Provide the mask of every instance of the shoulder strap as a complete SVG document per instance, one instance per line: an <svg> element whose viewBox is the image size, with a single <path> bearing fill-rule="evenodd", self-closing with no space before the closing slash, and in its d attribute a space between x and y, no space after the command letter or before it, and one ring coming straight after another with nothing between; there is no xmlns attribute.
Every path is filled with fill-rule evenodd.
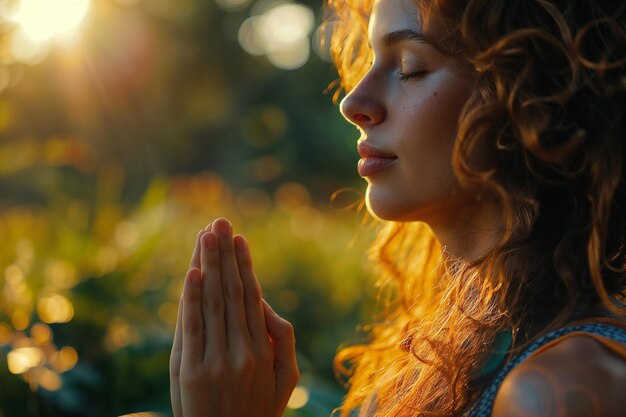
<svg viewBox="0 0 626 417"><path fill-rule="evenodd" d="M507 362L499 373L495 377L491 385L487 387L473 407L464 415L468 417L487 417L491 416L491 412L497 391L505 378L512 369L543 347L551 343L557 343L556 340L566 335L574 333L594 334L615 342L610 346L623 345L626 352L626 322L617 318L599 317L581 320L569 324L565 327L552 331L540 337L525 350Z"/></svg>
<svg viewBox="0 0 626 417"><path fill-rule="evenodd" d="M626 344L620 342L605 336L593 333L582 331L574 331L551 341L538 348L528 357L532 357L550 348L566 339L573 337L582 336L591 338L595 340L617 355L625 359L626 359Z"/></svg>

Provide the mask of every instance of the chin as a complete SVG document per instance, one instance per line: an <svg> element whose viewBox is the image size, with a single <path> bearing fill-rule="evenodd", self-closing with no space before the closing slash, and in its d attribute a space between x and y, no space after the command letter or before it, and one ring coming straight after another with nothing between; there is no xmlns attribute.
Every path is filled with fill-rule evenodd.
<svg viewBox="0 0 626 417"><path fill-rule="evenodd" d="M399 201L391 196L384 196L372 191L372 187L367 188L365 202L369 213L374 217L380 220L403 222L416 221L423 220L416 213L416 209L406 202Z"/></svg>

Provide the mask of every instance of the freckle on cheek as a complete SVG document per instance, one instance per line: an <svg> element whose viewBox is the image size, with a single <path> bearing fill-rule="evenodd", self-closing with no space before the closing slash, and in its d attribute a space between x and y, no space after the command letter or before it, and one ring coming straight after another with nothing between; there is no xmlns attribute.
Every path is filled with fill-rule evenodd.
<svg viewBox="0 0 626 417"><path fill-rule="evenodd" d="M436 93L435 91L433 94L434 97L437 97L438 95L437 91Z"/></svg>

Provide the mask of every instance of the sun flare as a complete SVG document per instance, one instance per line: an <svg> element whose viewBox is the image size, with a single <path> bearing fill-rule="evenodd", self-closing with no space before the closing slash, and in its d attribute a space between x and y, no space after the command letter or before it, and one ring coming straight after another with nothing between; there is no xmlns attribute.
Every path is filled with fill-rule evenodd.
<svg viewBox="0 0 626 417"><path fill-rule="evenodd" d="M90 4L90 0L22 0L11 19L20 27L24 34L33 41L38 42L45 42L58 35L66 34L77 28L87 13Z"/></svg>

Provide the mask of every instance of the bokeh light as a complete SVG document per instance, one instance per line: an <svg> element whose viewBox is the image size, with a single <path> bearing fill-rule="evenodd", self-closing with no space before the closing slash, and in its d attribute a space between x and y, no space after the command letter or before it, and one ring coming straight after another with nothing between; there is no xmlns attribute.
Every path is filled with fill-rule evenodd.
<svg viewBox="0 0 626 417"><path fill-rule="evenodd" d="M116 226L114 238L116 243L120 248L127 249L132 249L139 240L139 230L136 224L130 221L123 221Z"/></svg>
<svg viewBox="0 0 626 417"><path fill-rule="evenodd" d="M17 394L0 401L0 416L27 415L31 403L66 416L82 416L86 406L110 416L155 417L169 415L167 362L182 284L197 230L219 216L227 217L251 244L257 274L269 302L299 330L298 354L305 364L306 389L299 386L291 402L289 415L305 415L310 407L327 416L340 399L339 389L323 399L320 393L335 383L327 365L342 333L323 326L337 312L355 308L353 300L363 298L362 286L343 284L361 279L358 249L352 255L341 251L352 235L351 217L327 208L328 193L343 184L332 164L351 155L330 138L347 138L328 116L338 113L322 90L328 85L329 65L316 58L310 42L320 17L315 5L287 0L116 0L64 2L60 0L0 0L0 93L0 237L0 347L6 367L0 385ZM313 166L324 149L334 155ZM337 328L349 333L355 325L337 322ZM305 70L286 73L280 69L296 69L305 64ZM259 56L251 57L238 43L243 47ZM332 231L333 239L321 239Z"/></svg>
<svg viewBox="0 0 626 417"><path fill-rule="evenodd" d="M60 389L62 385L62 381L59 374L45 367L41 367L37 369L37 379L36 381L39 386L49 391L56 391Z"/></svg>
<svg viewBox="0 0 626 417"><path fill-rule="evenodd" d="M9 371L14 374L22 374L31 369L42 365L44 360L44 354L40 347L19 347L8 353L7 358Z"/></svg>
<svg viewBox="0 0 626 417"><path fill-rule="evenodd" d="M227 11L238 11L243 9L249 6L252 2L252 0L215 0L218 5L223 9Z"/></svg>
<svg viewBox="0 0 626 417"><path fill-rule="evenodd" d="M37 345L42 346L51 343L53 336L52 332L49 326L43 323L37 323L32 326L30 331L31 337L35 341Z"/></svg>
<svg viewBox="0 0 626 417"><path fill-rule="evenodd" d="M299 208L310 204L311 198L309 191L301 184L293 182L287 182L280 185L275 192L275 197L278 208L287 213L290 213Z"/></svg>
<svg viewBox="0 0 626 417"><path fill-rule="evenodd" d="M313 29L315 17L313 11L308 7L298 4L282 2L274 4L261 14L251 17L242 23L239 30L238 39L242 48L251 55L265 55L272 64L278 68L289 70L298 69L308 61L310 54L310 44L309 35Z"/></svg>
<svg viewBox="0 0 626 417"><path fill-rule="evenodd" d="M139 335L135 328L123 317L118 316L111 319L108 326L108 330L105 339L105 345L108 350L112 352L130 345L139 341L140 339Z"/></svg>
<svg viewBox="0 0 626 417"><path fill-rule="evenodd" d="M288 402L287 407L292 409L296 409L304 407L309 401L309 394L308 389L302 386L297 386L294 390Z"/></svg>
<svg viewBox="0 0 626 417"><path fill-rule="evenodd" d="M66 346L59 351L55 352L51 355L50 362L51 366L58 372L65 372L73 368L77 364L78 360L78 354L76 350L72 347Z"/></svg>
<svg viewBox="0 0 626 417"><path fill-rule="evenodd" d="M77 271L75 266L69 262L64 260L51 260L46 265L44 269L44 275L46 283L58 289L71 289L78 281Z"/></svg>
<svg viewBox="0 0 626 417"><path fill-rule="evenodd" d="M22 309L15 309L11 317L12 324L14 329L19 331L24 330L27 328L30 322L30 318L28 313Z"/></svg>
<svg viewBox="0 0 626 417"><path fill-rule="evenodd" d="M0 323L0 347L6 345L11 341L12 335L12 331L9 325L5 323Z"/></svg>
<svg viewBox="0 0 626 417"><path fill-rule="evenodd" d="M55 294L41 297L38 303L37 308L39 316L45 323L65 323L71 320L74 314L74 309L70 300L64 296L59 294Z"/></svg>

